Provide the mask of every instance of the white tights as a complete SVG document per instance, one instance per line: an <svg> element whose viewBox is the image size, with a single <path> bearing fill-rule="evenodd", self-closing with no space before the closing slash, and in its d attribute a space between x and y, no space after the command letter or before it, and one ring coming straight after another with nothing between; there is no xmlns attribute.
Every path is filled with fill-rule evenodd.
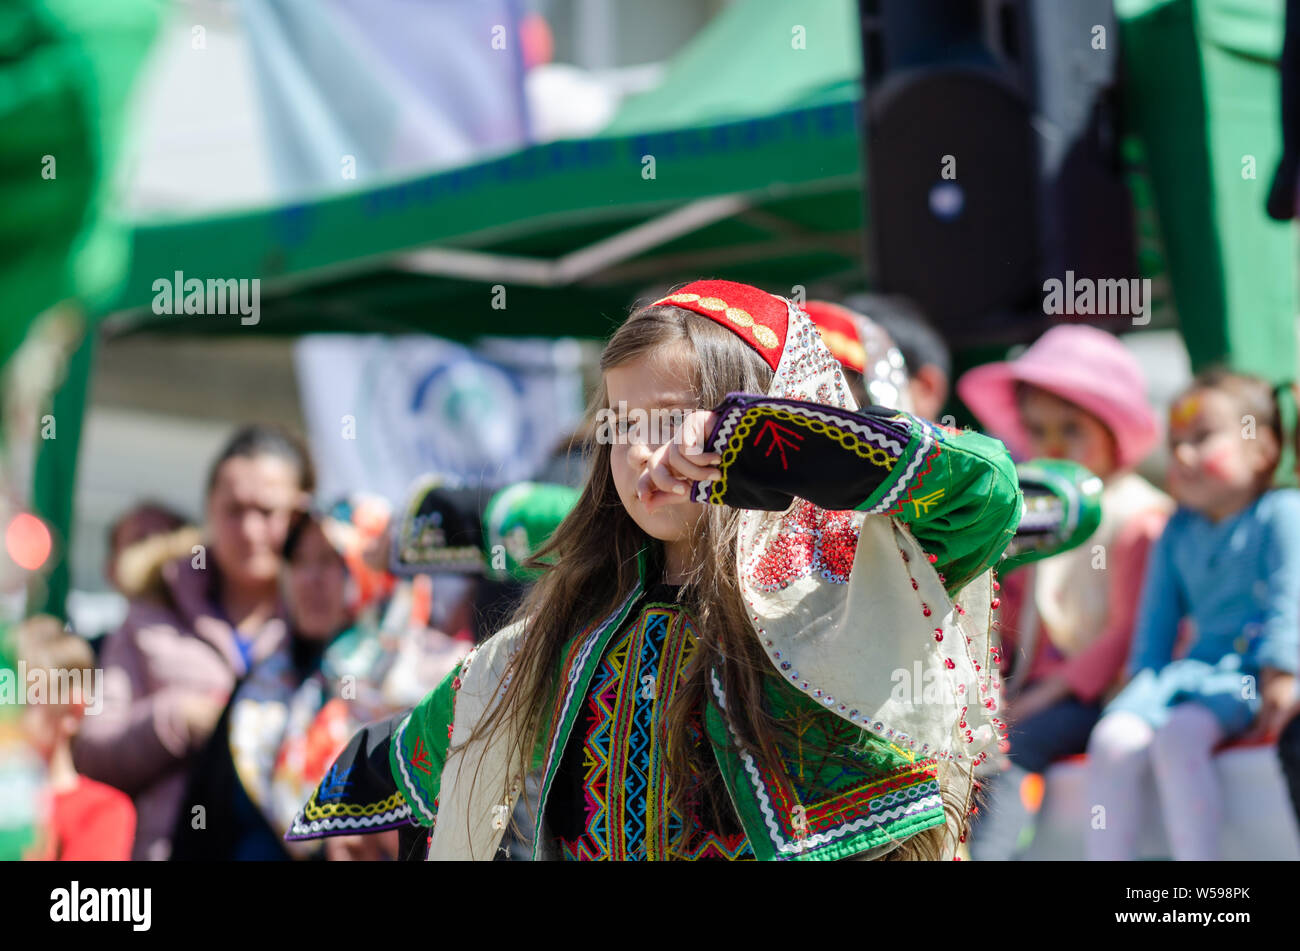
<svg viewBox="0 0 1300 951"><path fill-rule="evenodd" d="M1157 730L1132 713L1118 712L1103 717L1092 732L1088 745L1090 802L1095 807L1087 836L1087 857L1091 860L1131 860L1137 857L1138 839L1143 811L1139 797L1146 768L1151 766L1173 859L1180 860L1217 860L1222 811L1222 793L1211 762L1212 751L1223 738L1223 732L1213 714L1200 704L1184 703L1172 708L1167 723ZM1096 820L1095 805L1104 807L1104 827Z"/></svg>

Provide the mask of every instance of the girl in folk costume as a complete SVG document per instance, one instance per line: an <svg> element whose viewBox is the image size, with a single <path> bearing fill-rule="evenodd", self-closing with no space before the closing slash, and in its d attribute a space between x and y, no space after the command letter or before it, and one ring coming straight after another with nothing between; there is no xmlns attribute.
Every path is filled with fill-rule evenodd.
<svg viewBox="0 0 1300 951"><path fill-rule="evenodd" d="M1011 858L1028 820L1016 791L1027 774L1044 772L1054 760L1083 752L1104 702L1114 691L1131 642L1147 555L1173 509L1173 501L1132 470L1154 447L1159 431L1140 365L1116 337L1094 327L1065 325L1050 330L1015 361L988 364L968 371L958 382L958 393L991 433L1022 458L1071 460L1087 468L1101 481L1101 522L1082 545L1005 577L1002 628L1005 666L1008 676L1006 717L1011 724L1007 774L987 785L990 800L973 835L972 856L983 860Z"/></svg>
<svg viewBox="0 0 1300 951"><path fill-rule="evenodd" d="M995 599L990 570L1016 532L1022 505L1014 469L1002 445L978 434L946 431L900 412L855 408L837 364L806 315L786 301L740 283L702 280L634 313L605 347L598 407L617 419L592 433L593 465L578 503L541 553L552 566L530 592L513 623L479 647L397 727L388 749L393 775L420 823L431 827L430 858L494 858L525 781L537 778L535 857L817 859L950 856L964 833L976 766L999 739L998 687L988 636Z"/></svg>

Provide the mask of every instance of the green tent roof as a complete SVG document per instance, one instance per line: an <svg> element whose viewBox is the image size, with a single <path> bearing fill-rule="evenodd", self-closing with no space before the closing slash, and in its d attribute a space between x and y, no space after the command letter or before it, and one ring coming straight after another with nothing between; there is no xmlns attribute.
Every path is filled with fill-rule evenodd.
<svg viewBox="0 0 1300 951"><path fill-rule="evenodd" d="M493 333L605 335L609 319L624 312L630 297L650 286L719 273L778 289L834 276L858 279L861 218L856 100L847 97L817 106L712 126L550 143L477 164L309 203L197 220L157 222L137 227L129 276L112 310L121 312L127 327L154 331L299 333L316 330L424 330L453 337ZM158 316L151 311L155 280L172 279L178 270L188 279L258 278L262 283L261 323L251 328L228 316ZM507 307L496 311L488 287L499 284L507 288Z"/></svg>
<svg viewBox="0 0 1300 951"><path fill-rule="evenodd" d="M299 333L321 331L423 331L461 340L487 334L606 336L633 298L694 277L723 276L787 293L796 284L823 295L871 282L861 263L862 216L856 4L831 0L791 8L778 0L737 0L674 60L658 89L629 101L604 135L537 146L472 165L309 202L201 219L140 222L134 229L132 266L119 296L99 313L115 332ZM1240 176L1243 135L1262 164L1277 154L1275 45L1281 6L1272 0L1205 0L1196 7L1169 0L1124 0L1118 10L1131 70L1126 95L1134 131L1145 139L1155 187L1137 197L1148 245L1156 240L1151 204L1161 212L1172 280L1194 364L1228 352L1237 365L1280 378L1294 369L1294 282L1266 279L1295 269L1294 234L1262 219L1262 182ZM93 338L77 356L56 402L62 437L43 446L36 472L36 510L67 531L77 440L63 438L64 420L79 418ZM183 277L261 280L261 320L245 327L237 316L158 316L151 311L155 280ZM62 565L50 580L49 598L57 610L67 583ZM1154 277L1164 262L1148 252L1142 271ZM1171 88L1170 75L1193 80Z"/></svg>
<svg viewBox="0 0 1300 951"><path fill-rule="evenodd" d="M800 11L797 25L779 0L748 0L730 5L670 63L660 86L627 102L605 133L587 140L548 143L470 165L310 202L193 220L161 220L138 223L129 278L111 309L123 313L120 328L178 332L426 331L458 339L485 333L604 336L636 295L660 286L714 273L780 290L828 279L860 284L861 211L857 105L856 5L850 0L825 0ZM230 317L158 316L150 311L154 282L179 272L187 279L260 279L262 320L251 328ZM506 287L506 308L495 310L491 286Z"/></svg>
<svg viewBox="0 0 1300 951"><path fill-rule="evenodd" d="M706 123L731 121L860 96L861 64L857 4L851 0L820 0L793 8L786 0L750 0L730 4L672 60L664 78L654 89L626 101L606 132L622 133L690 127Z"/></svg>
<svg viewBox="0 0 1300 951"><path fill-rule="evenodd" d="M770 0L733 3L699 40L721 54L751 39L757 17L781 24L763 41L790 49L790 68L762 76L763 99L753 97L763 61L745 54L747 69L727 79L742 57L720 60L693 110L676 103L702 59L693 44L671 65L662 88L630 103L608 132L590 139L547 143L470 165L302 203L192 219L157 219L133 223L131 265L119 293L96 314L106 332L289 334L329 331L426 332L462 341L486 334L607 336L636 297L700 276L723 276L790 293L793 286L852 286L861 284L861 221L857 73L842 21L854 5L838 0L812 16L801 12L808 50L794 50L788 14ZM174 281L177 271L186 279L260 280L260 320L248 327L235 315L162 315L154 313L155 281ZM67 543L78 440L62 438L42 444L35 472L35 508ZM80 419L97 334L77 353L55 402L62 436ZM67 587L66 561L60 560L31 605L60 610ZM836 38L840 67L819 45ZM505 287L504 309L494 287Z"/></svg>

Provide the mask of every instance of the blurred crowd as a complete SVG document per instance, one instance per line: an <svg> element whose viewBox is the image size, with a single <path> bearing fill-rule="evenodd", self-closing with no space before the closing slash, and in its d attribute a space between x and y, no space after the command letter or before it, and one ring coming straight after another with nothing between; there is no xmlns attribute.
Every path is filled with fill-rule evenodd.
<svg viewBox="0 0 1300 951"><path fill-rule="evenodd" d="M571 499L566 486L514 485L495 510L492 496L423 479L403 513L378 497L356 496L321 504L313 500L314 478L311 457L296 436L276 426L248 425L233 434L210 466L201 527L156 503L143 501L118 517L109 534L108 579L130 604L124 623L94 646L47 615L20 625L15 653L26 669L102 671L102 694L91 703L31 704L24 709L23 734L45 762L49 796L41 834L28 853L33 858L96 859L273 859L325 857L320 843L289 845L281 836L333 757L359 725L412 706L511 611L528 570L506 551L528 546L528 513L514 517L521 500L535 512ZM396 839L329 839L332 857L392 855ZM484 541L483 512L493 511L498 558Z"/></svg>
<svg viewBox="0 0 1300 951"><path fill-rule="evenodd" d="M348 776L325 776L333 759L359 726L412 707L478 642L500 628L542 566L531 557L576 499L582 432L558 448L550 470L571 482L456 488L423 479L406 499L315 499L312 458L297 438L276 426L250 425L235 432L209 467L201 525L147 500L120 516L109 534L108 578L131 605L125 622L92 651L87 642L50 617L32 618L19 631L17 655L31 669L103 669L102 708L92 717L76 704L32 705L25 712L24 734L47 765L47 809L31 858L340 859L400 857L396 832L287 843L283 834L318 782L347 784ZM1297 437L1283 422L1283 394L1262 380L1226 371L1199 375L1174 401L1163 426L1138 362L1116 336L1085 325L1056 325L1013 360L978 366L953 383L947 347L913 304L899 298L863 295L806 305L859 400L938 420L952 390L1018 460L1067 459L1086 467L1100 482L1101 525L1082 544L1001 578L1000 656L1011 727L1001 768L988 776L969 851L977 859L1013 859L1032 833L1033 816L1015 808L1024 780L1069 757L1087 754L1090 801L1111 804L1110 835L1088 839L1091 858L1136 858L1142 774L1151 770L1173 858L1215 858L1224 804L1212 760L1225 744L1251 742L1277 749L1295 803L1300 806L1300 722L1295 673L1300 659L1300 491L1273 485L1284 447ZM1171 460L1160 489L1136 472L1164 436Z"/></svg>

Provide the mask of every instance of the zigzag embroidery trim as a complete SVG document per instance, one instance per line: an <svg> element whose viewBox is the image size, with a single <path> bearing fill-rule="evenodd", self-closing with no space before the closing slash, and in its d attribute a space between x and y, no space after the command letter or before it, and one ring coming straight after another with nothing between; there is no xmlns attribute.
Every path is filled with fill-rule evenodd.
<svg viewBox="0 0 1300 951"><path fill-rule="evenodd" d="M910 787L905 787L885 794L871 801L868 807L875 809L911 802L917 800L923 792L923 783Z"/></svg>
<svg viewBox="0 0 1300 951"><path fill-rule="evenodd" d="M589 635L571 666L568 676L568 684L564 700L554 725L554 731L544 769L543 774L547 778L542 798L543 806L548 793L561 733L560 727L566 719L575 694L578 679L595 645L608 627L623 616L630 603L641 594L642 587L638 584L614 613ZM534 860L538 854L538 843L534 843Z"/></svg>
<svg viewBox="0 0 1300 951"><path fill-rule="evenodd" d="M304 814L310 818L328 818L340 815L362 816L389 811L398 807L405 799L400 791L394 793L382 801L365 805L345 802L329 803L320 803L314 794L304 808Z"/></svg>
<svg viewBox="0 0 1300 951"><path fill-rule="evenodd" d="M437 815L429 809L419 795L418 788L407 771L404 753L403 740L406 730L410 723L411 714L404 719L394 738L398 751L396 758L406 790L412 795L407 796L408 802L413 800L425 817L431 822L435 821Z"/></svg>
<svg viewBox="0 0 1300 951"><path fill-rule="evenodd" d="M781 852L794 851L792 845L784 838L764 786L751 756L742 749L740 755L756 789L761 809L772 840ZM725 700L720 683L717 678L716 671L711 671L712 688L721 708L725 711ZM727 729L732 733L733 739L737 739L729 724Z"/></svg>
<svg viewBox="0 0 1300 951"><path fill-rule="evenodd" d="M628 597L612 616L589 635L575 659L568 673L568 685L564 701L557 719L563 723L573 699L579 677L595 645L611 622L622 613L632 599L641 592L638 587ZM550 757L554 757L559 740L559 731L557 730L551 744Z"/></svg>
<svg viewBox="0 0 1300 951"><path fill-rule="evenodd" d="M903 475L894 484L878 504L865 512L869 515L879 514L890 508L898 497L911 482L917 469L928 456L934 440L926 427L920 427L918 431L922 437L922 441Z"/></svg>
<svg viewBox="0 0 1300 951"><path fill-rule="evenodd" d="M849 430L867 442L875 444L898 457L903 453L905 447L896 441L853 419L836 414L832 409L825 410L799 405L782 405L782 409L793 414L800 415ZM738 422L755 404L733 407L726 414L711 447L713 452L723 453ZM693 500L699 502L708 502L711 483L696 484ZM904 479L912 475L913 464ZM895 493L891 491L889 501L894 498ZM874 509L867 514L876 514L878 510ZM923 435L930 439L923 428ZM922 448L928 446L928 441Z"/></svg>
<svg viewBox="0 0 1300 951"><path fill-rule="evenodd" d="M738 420L744 413L746 407L738 406L728 411L719 430L712 447L715 452L721 452L726 446Z"/></svg>
<svg viewBox="0 0 1300 951"><path fill-rule="evenodd" d="M800 854L820 846L828 844L851 833L870 828L904 816L942 806L941 794L937 793L887 811L870 815L834 829L793 842L785 839L756 766L748 753L740 751L741 758L755 788L766 825L779 852L787 854ZM725 700L715 670L711 673L712 689L720 705L725 711Z"/></svg>
<svg viewBox="0 0 1300 951"><path fill-rule="evenodd" d="M712 451L721 454L725 449L739 419L745 411L745 407L734 407L725 414L717 435L712 444ZM708 502L710 490L712 483L695 483L694 501L701 502Z"/></svg>
<svg viewBox="0 0 1300 951"><path fill-rule="evenodd" d="M826 410L797 405L784 405L780 408L791 413L817 419L851 431L861 437L866 441L874 443L889 451L896 457L902 454L904 446L882 433L876 431L854 419L838 415L831 409Z"/></svg>
<svg viewBox="0 0 1300 951"><path fill-rule="evenodd" d="M396 824L400 821L410 820L411 812L410 805L404 806L382 814L368 817L339 817L303 823L296 819L288 834L290 838L310 838L325 832L370 828L379 825Z"/></svg>

